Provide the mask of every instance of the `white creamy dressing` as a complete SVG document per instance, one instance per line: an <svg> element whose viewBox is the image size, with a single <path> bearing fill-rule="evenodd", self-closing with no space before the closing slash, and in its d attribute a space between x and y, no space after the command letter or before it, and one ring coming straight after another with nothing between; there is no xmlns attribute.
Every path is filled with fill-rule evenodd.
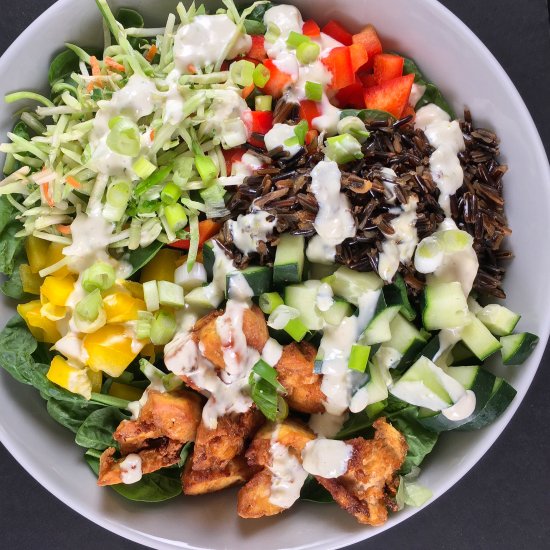
<svg viewBox="0 0 550 550"><path fill-rule="evenodd" d="M319 205L319 210L315 219L314 224L318 239L313 238L308 245L306 253L309 261L318 261L322 251L325 261L333 262L336 252L336 246L342 243L345 239L354 237L356 233L355 222L350 210L350 204L345 194L341 193L341 173L336 162L330 161L320 161L311 172L311 189Z"/></svg>
<svg viewBox="0 0 550 550"><path fill-rule="evenodd" d="M449 115L435 104L429 104L419 110L416 114L415 127L424 131L429 142L435 149L430 158L430 167L433 179L440 191L439 203L448 217L450 215L450 198L462 186L464 176L462 167L457 156L459 152L465 149L464 139L458 121L451 121Z"/></svg>
<svg viewBox="0 0 550 550"><path fill-rule="evenodd" d="M394 229L394 233L390 235L386 235L382 245L382 252L379 257L378 272L381 278L387 282L391 282L401 263L406 264L410 262L414 254L418 241L418 237L416 227L416 210L418 202L417 197L411 197L406 205L402 205L402 213L396 218L392 220L390 225Z"/></svg>
<svg viewBox="0 0 550 550"><path fill-rule="evenodd" d="M443 415L450 420L455 421L460 421L466 419L474 412L476 405L476 397L474 392L467 389L463 396L453 405L442 411Z"/></svg>
<svg viewBox="0 0 550 550"><path fill-rule="evenodd" d="M220 185L224 187L233 186L239 186L243 184L245 178L253 174L253 172L263 167L263 164L259 158L254 155L246 152L242 157L240 161L233 162L232 167L231 174L219 177L216 181Z"/></svg>
<svg viewBox="0 0 550 550"><path fill-rule="evenodd" d="M288 306L284 305L280 305L270 314L267 323L268 326L276 330L281 330L292 320L300 317L300 313L298 309Z"/></svg>
<svg viewBox="0 0 550 550"><path fill-rule="evenodd" d="M311 415L308 424L314 433L319 437L332 438L340 431L343 425L348 418L348 414L347 413L335 415L326 412L324 413L316 413Z"/></svg>
<svg viewBox="0 0 550 550"><path fill-rule="evenodd" d="M397 176L396 172L392 169L387 167L383 167L380 171L381 180L386 190L387 194L387 199L390 204L394 204L396 197L394 188L395 188Z"/></svg>
<svg viewBox="0 0 550 550"><path fill-rule="evenodd" d="M413 83L409 99L409 103L414 109L417 104L424 95L426 91L426 86L417 83Z"/></svg>
<svg viewBox="0 0 550 550"><path fill-rule="evenodd" d="M282 355L283 351L283 346L274 339L273 338L269 338L264 346L262 350L261 358L268 364L274 367L279 361Z"/></svg>
<svg viewBox="0 0 550 550"><path fill-rule="evenodd" d="M270 452L271 456L271 465L268 467L272 475L269 502L284 509L290 508L299 497L301 489L308 475L297 458L290 453L288 448L277 441L278 431L278 427L274 432L271 438Z"/></svg>
<svg viewBox="0 0 550 550"><path fill-rule="evenodd" d="M233 260L227 257L223 250L216 241L214 241L213 250L215 258L213 268L213 279L211 283L205 287L205 294L214 308L220 305L224 299L226 286L226 277L228 274L236 271Z"/></svg>
<svg viewBox="0 0 550 550"><path fill-rule="evenodd" d="M347 444L343 441L327 439L315 439L307 443L302 452L302 467L307 473L328 479L337 478L345 474L348 468L348 464L353 454L353 447Z"/></svg>
<svg viewBox="0 0 550 550"><path fill-rule="evenodd" d="M261 241L265 242L275 227L277 222L276 217L266 211L260 210L256 210L246 215L239 215L236 220L231 220L228 222L229 228L233 237L233 242L238 249L245 254L257 252L258 246Z"/></svg>
<svg viewBox="0 0 550 550"><path fill-rule="evenodd" d="M225 52L230 42L238 31L237 26L225 13L215 15L199 15L194 17L192 22L180 26L174 38L174 58L176 65L181 72L190 73L189 65L199 68L216 63L221 54ZM233 59L239 55L247 53L252 45L251 37L240 32L237 39L226 54L225 59Z"/></svg>
<svg viewBox="0 0 550 550"><path fill-rule="evenodd" d="M316 299L316 306L321 312L325 312L329 310L333 306L334 302L334 297L332 287L327 283L321 283L318 289Z"/></svg>
<svg viewBox="0 0 550 550"><path fill-rule="evenodd" d="M164 95L165 100L163 120L164 124L175 126L179 125L183 118L183 113L185 102L180 92L178 84L181 74L177 69L173 69L167 76L165 83L168 87L168 91Z"/></svg>
<svg viewBox="0 0 550 550"><path fill-rule="evenodd" d="M133 157L119 154L111 150L107 144L107 138L110 131L108 122L113 118L120 115L127 117L136 123L142 118L151 114L159 103L160 95L153 81L134 73L128 80L127 84L121 89L114 92L110 100L98 102L99 109L95 116L93 123L93 129L90 135L91 158L90 166L95 172L109 176L124 176L136 179L137 177L132 169ZM147 151L147 139L142 141L142 146L146 145L142 153ZM146 132L146 139L150 132Z"/></svg>
<svg viewBox="0 0 550 550"><path fill-rule="evenodd" d="M231 278L229 282L228 295L231 298L238 301L247 300L253 297L254 293L248 282L242 273L236 272Z"/></svg>
<svg viewBox="0 0 550 550"><path fill-rule="evenodd" d="M121 475L121 479L123 484L132 484L137 482L141 480L142 476L142 464L141 457L136 454L128 454L120 464Z"/></svg>
<svg viewBox="0 0 550 550"><path fill-rule="evenodd" d="M203 264L199 262L195 262L190 271L188 268L188 263L187 261L175 269L174 276L174 282L179 285L187 291L200 286L207 282L207 275L206 270Z"/></svg>
<svg viewBox="0 0 550 550"><path fill-rule="evenodd" d="M241 95L241 91L236 87L230 88L216 89L215 94L209 107L208 119L204 122L202 130L206 133L211 133L215 141L220 142L225 149L230 149L243 144L248 140L248 132L245 124L243 120L243 116L249 109L248 105Z"/></svg>
<svg viewBox="0 0 550 550"><path fill-rule="evenodd" d="M286 151L292 156L296 155L302 147L298 144L288 146L290 145L284 144L287 140L295 137L295 126L281 123L277 123L264 135L264 140L267 151L271 151L281 146L285 152Z"/></svg>
<svg viewBox="0 0 550 550"><path fill-rule="evenodd" d="M53 348L64 356L69 360L81 366L85 365L89 357L87 352L83 345L83 341L78 334L65 330L59 332L66 333L66 334L54 344Z"/></svg>

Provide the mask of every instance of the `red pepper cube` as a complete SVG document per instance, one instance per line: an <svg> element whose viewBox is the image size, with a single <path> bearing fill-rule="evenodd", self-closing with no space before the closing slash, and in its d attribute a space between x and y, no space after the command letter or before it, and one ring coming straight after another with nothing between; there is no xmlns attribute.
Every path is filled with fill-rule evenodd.
<svg viewBox="0 0 550 550"><path fill-rule="evenodd" d="M353 35L352 40L353 44L363 44L367 52L369 60L365 66L369 69L373 68L374 57L383 52L383 47L377 32L373 25L367 25L360 33Z"/></svg>
<svg viewBox="0 0 550 550"><path fill-rule="evenodd" d="M322 62L332 74L332 79L330 87L334 90L339 90L351 85L355 82L355 74L352 67L350 52L349 47L337 47L332 49L328 55L322 59Z"/></svg>
<svg viewBox="0 0 550 550"><path fill-rule="evenodd" d="M309 20L304 22L302 30L302 34L303 34L310 37L319 37L321 33L321 31L319 25L313 20Z"/></svg>
<svg viewBox="0 0 550 550"><path fill-rule="evenodd" d="M333 38L344 45L348 46L352 44L352 34L345 29L342 24L335 20L331 20L322 28L322 32Z"/></svg>
<svg viewBox="0 0 550 550"><path fill-rule="evenodd" d="M285 90L292 82L292 76L280 70L271 59L266 59L263 64L270 72L270 79L263 88L264 94L273 96L275 98L280 98L283 94Z"/></svg>
<svg viewBox="0 0 550 550"><path fill-rule="evenodd" d="M374 74L377 85L401 76L402 76L404 64L404 58L400 56L392 54L383 53L375 56L374 61Z"/></svg>
<svg viewBox="0 0 550 550"><path fill-rule="evenodd" d="M391 114L396 118L400 118L408 103L415 76L412 74L393 79L381 84L365 89L364 95L366 108L385 111Z"/></svg>

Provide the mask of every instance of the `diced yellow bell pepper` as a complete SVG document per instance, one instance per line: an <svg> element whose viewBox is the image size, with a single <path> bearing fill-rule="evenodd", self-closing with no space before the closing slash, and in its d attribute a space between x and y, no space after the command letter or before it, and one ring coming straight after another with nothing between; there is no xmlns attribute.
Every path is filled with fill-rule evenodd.
<svg viewBox="0 0 550 550"><path fill-rule="evenodd" d="M26 264L21 264L19 267L19 273L22 284L23 291L30 294L39 295L40 293L40 287L43 281L41 277L37 273L32 271L30 265Z"/></svg>
<svg viewBox="0 0 550 550"><path fill-rule="evenodd" d="M95 332L85 336L83 340L83 345L89 356L87 364L92 369L96 371L102 371L112 377L118 378L136 357L141 350L143 344L133 340L123 325L111 324L107 324Z"/></svg>
<svg viewBox="0 0 550 550"><path fill-rule="evenodd" d="M103 373L100 371L94 371L88 368L87 371L88 378L90 379L91 384L92 392L98 393L102 392L101 391L103 380Z"/></svg>
<svg viewBox="0 0 550 550"><path fill-rule="evenodd" d="M144 301L135 298L128 294L121 292L117 292L106 296L103 300L103 305L107 318L107 323L122 323L138 319L138 311L146 311L146 306Z"/></svg>
<svg viewBox="0 0 550 550"><path fill-rule="evenodd" d="M140 399L143 393L143 390L129 385L123 384L113 381L108 392L111 396L130 401L136 401Z"/></svg>
<svg viewBox="0 0 550 550"><path fill-rule="evenodd" d="M150 362L153 363L156 361L156 350L154 344L150 343L149 343L145 345L141 351L141 356L149 358Z"/></svg>
<svg viewBox="0 0 550 550"><path fill-rule="evenodd" d="M41 288L41 298L44 304L48 302L58 306L65 306L67 300L74 290L74 278L70 276L64 277L63 278L56 276L47 276Z"/></svg>
<svg viewBox="0 0 550 550"><path fill-rule="evenodd" d="M41 314L41 310L42 304L40 300L36 300L25 304L19 304L17 307L17 311L25 321L32 335L40 342L53 343L60 339L61 336L58 330L55 322L48 319Z"/></svg>
<svg viewBox="0 0 550 550"><path fill-rule="evenodd" d="M87 369L76 367L60 356L55 356L52 361L46 376L52 382L64 388L73 393L79 394L87 399L91 399L92 385L87 373Z"/></svg>
<svg viewBox="0 0 550 550"><path fill-rule="evenodd" d="M66 257L62 252L66 245L59 243L52 242L49 246L47 254L47 260L46 267L54 264L66 258ZM70 274L70 272L67 266L63 266L56 271L55 274L58 277L64 277Z"/></svg>
<svg viewBox="0 0 550 550"><path fill-rule="evenodd" d="M32 273L37 273L49 265L48 251L50 244L50 242L31 235L25 239L25 249L29 264Z"/></svg>
<svg viewBox="0 0 550 550"><path fill-rule="evenodd" d="M124 280L118 280L117 283L118 285L129 293L135 298L142 300L144 299L144 295L143 288L142 284L134 281Z"/></svg>
<svg viewBox="0 0 550 550"><path fill-rule="evenodd" d="M67 308L63 306L59 306L55 305L49 302L42 305L40 312L42 316L51 321L57 322L65 317L67 312Z"/></svg>
<svg viewBox="0 0 550 550"><path fill-rule="evenodd" d="M178 251L168 248L164 248L158 252L153 261L149 262L141 271L140 282L142 283L155 280L160 281L165 281L174 282L174 273L181 255Z"/></svg>

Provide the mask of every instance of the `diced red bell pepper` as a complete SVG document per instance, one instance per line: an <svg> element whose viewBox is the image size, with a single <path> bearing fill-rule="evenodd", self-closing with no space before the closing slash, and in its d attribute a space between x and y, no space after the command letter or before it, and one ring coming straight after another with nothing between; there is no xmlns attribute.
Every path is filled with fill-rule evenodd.
<svg viewBox="0 0 550 550"><path fill-rule="evenodd" d="M342 89L337 92L336 97L339 103L340 107L345 108L365 109L364 94L364 88L362 82L357 78L354 84Z"/></svg>
<svg viewBox="0 0 550 550"><path fill-rule="evenodd" d="M322 63L328 68L332 74L332 81L330 87L334 90L340 90L355 83L355 74L352 67L350 52L349 47L337 47L332 49L328 55L322 59Z"/></svg>
<svg viewBox="0 0 550 550"><path fill-rule="evenodd" d="M363 85L364 86L368 88L374 86L378 84L374 74L366 73L362 73L358 76Z"/></svg>
<svg viewBox="0 0 550 550"><path fill-rule="evenodd" d="M309 145L319 136L319 132L318 131L313 129L314 130L310 130L306 133L305 140L305 145Z"/></svg>
<svg viewBox="0 0 550 550"><path fill-rule="evenodd" d="M412 120L413 122L416 116L416 112L414 108L408 103L407 104L401 114L401 118L404 118L410 115L414 118Z"/></svg>
<svg viewBox="0 0 550 550"><path fill-rule="evenodd" d="M402 76L404 63L404 58L400 56L392 54L383 53L375 56L374 61L374 74L376 82L379 84Z"/></svg>
<svg viewBox="0 0 550 550"><path fill-rule="evenodd" d="M305 100L300 102L299 114L299 118L307 121L309 126L310 130L313 129L312 121L321 115L319 104L313 101L309 100Z"/></svg>
<svg viewBox="0 0 550 550"><path fill-rule="evenodd" d="M357 43L358 44L353 44L349 47L352 70L355 74L359 70L365 66L369 59L368 53L366 49L363 44Z"/></svg>
<svg viewBox="0 0 550 550"><path fill-rule="evenodd" d="M313 20L309 20L304 22L302 30L302 34L303 34L310 37L319 37L321 32L319 25Z"/></svg>
<svg viewBox="0 0 550 550"><path fill-rule="evenodd" d="M265 135L273 126L273 113L270 111L249 111L244 112L242 115L243 122L244 122L249 134L248 142L255 147L265 148L264 141L252 135L255 134Z"/></svg>
<svg viewBox="0 0 550 550"><path fill-rule="evenodd" d="M364 95L366 108L385 111L391 113L395 118L400 118L408 103L415 76L412 74L393 79L378 85L365 89Z"/></svg>
<svg viewBox="0 0 550 550"><path fill-rule="evenodd" d="M247 57L261 62L267 59L267 55L265 47L265 39L263 35L251 35L252 43L251 48L247 54Z"/></svg>
<svg viewBox="0 0 550 550"><path fill-rule="evenodd" d="M292 82L292 76L280 70L271 59L266 59L263 64L270 72L270 78L263 88L264 94L273 96L275 98L280 98L285 90Z"/></svg>
<svg viewBox="0 0 550 550"><path fill-rule="evenodd" d="M342 24L335 20L331 20L322 28L322 32L333 38L344 45L348 46L352 44L352 34L345 29Z"/></svg>
<svg viewBox="0 0 550 550"><path fill-rule="evenodd" d="M203 247L204 243L216 235L221 229L221 225L211 220L204 220L199 223L199 248ZM184 239L168 244L169 247L178 249L187 250L190 248L190 239Z"/></svg>
<svg viewBox="0 0 550 550"><path fill-rule="evenodd" d="M367 52L369 59L366 66L369 70L373 67L374 57L382 52L383 48L377 32L373 25L367 25L360 33L353 35L352 40L354 44L363 44Z"/></svg>
<svg viewBox="0 0 550 550"><path fill-rule="evenodd" d="M232 167L235 162L239 162L246 151L244 148L235 148L227 150L223 150L223 154L225 159L227 175L231 175Z"/></svg>

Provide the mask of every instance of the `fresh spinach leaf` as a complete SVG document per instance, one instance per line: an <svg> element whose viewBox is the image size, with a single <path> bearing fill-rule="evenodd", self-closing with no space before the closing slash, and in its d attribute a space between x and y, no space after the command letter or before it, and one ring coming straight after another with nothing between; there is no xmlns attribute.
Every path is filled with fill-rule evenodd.
<svg viewBox="0 0 550 550"><path fill-rule="evenodd" d="M247 34L265 34L267 29L264 23L264 18L265 12L274 5L270 2L265 2L265 3L257 5L252 11L246 18L244 22L245 27Z"/></svg>
<svg viewBox="0 0 550 550"><path fill-rule="evenodd" d="M26 261L25 256L20 254L14 261L15 265L12 275L4 281L0 287L1 292L6 296L16 300L23 301L27 299L28 295L23 289L23 286L19 269L19 266Z"/></svg>
<svg viewBox="0 0 550 550"><path fill-rule="evenodd" d="M24 239L14 235L22 228L22 224L15 218L18 213L16 209L3 194L0 198L0 272L10 277L18 265L17 261L20 260L23 250Z"/></svg>
<svg viewBox="0 0 550 550"><path fill-rule="evenodd" d="M372 109L345 109L341 111L340 119L342 119L348 116L355 116L361 119L365 124L376 122L385 122L391 119L392 120L394 119L393 115L385 111L378 110Z"/></svg>
<svg viewBox="0 0 550 550"><path fill-rule="evenodd" d="M144 20L142 15L137 11L132 9L126 8L120 8L116 16L116 20L125 28L144 28Z"/></svg>
<svg viewBox="0 0 550 550"><path fill-rule="evenodd" d="M148 502L152 503L165 501L181 494L182 488L180 477L180 470L176 468L169 469L164 469L143 476L141 480L133 484L129 485L120 484L111 486L117 493L129 500L141 502ZM98 476L99 470L99 459L93 456L86 454L84 458L94 473Z"/></svg>
<svg viewBox="0 0 550 550"><path fill-rule="evenodd" d="M51 63L48 74L48 78L50 86L53 86L55 83L68 77L74 72L79 72L79 58L73 50L66 49L55 57Z"/></svg>
<svg viewBox="0 0 550 550"><path fill-rule="evenodd" d="M91 413L103 407L97 403L85 401L77 403L73 403L50 398L47 402L47 411L54 420L71 431L76 434L81 425Z"/></svg>
<svg viewBox="0 0 550 550"><path fill-rule="evenodd" d="M117 448L118 446L113 437L114 432L122 420L129 418L117 408L113 407L106 407L94 411L87 417L81 425L76 434L75 442L82 447L103 451L109 447L113 447Z"/></svg>
<svg viewBox="0 0 550 550"><path fill-rule="evenodd" d="M261 35L265 34L266 30L265 24L262 22L249 19L244 19L244 25L246 33L250 35Z"/></svg>
<svg viewBox="0 0 550 550"><path fill-rule="evenodd" d="M12 131L17 136L27 140L31 139L30 138L30 131L28 126L22 121L18 121L15 125Z"/></svg>
<svg viewBox="0 0 550 550"><path fill-rule="evenodd" d="M314 477L310 475L306 480L301 490L300 497L301 500L309 501L317 503L330 503L334 502L332 495L321 485L317 481Z"/></svg>
<svg viewBox="0 0 550 550"><path fill-rule="evenodd" d="M180 454L180 459L177 465L181 469L186 463L189 457L193 450L194 444L193 442L187 442L183 447Z"/></svg>
<svg viewBox="0 0 550 550"><path fill-rule="evenodd" d="M129 258L129 262L132 266L132 270L131 275L135 274L138 271L151 261L162 248L164 245L159 241L155 241L148 246L144 248L139 248L130 252Z"/></svg>
<svg viewBox="0 0 550 550"><path fill-rule="evenodd" d="M415 74L415 83L426 87L425 92L415 106L415 111L430 103L433 103L448 113L453 120L456 116L453 109L436 85L426 78L414 60L403 56L405 60L403 72L404 75L411 74Z"/></svg>

